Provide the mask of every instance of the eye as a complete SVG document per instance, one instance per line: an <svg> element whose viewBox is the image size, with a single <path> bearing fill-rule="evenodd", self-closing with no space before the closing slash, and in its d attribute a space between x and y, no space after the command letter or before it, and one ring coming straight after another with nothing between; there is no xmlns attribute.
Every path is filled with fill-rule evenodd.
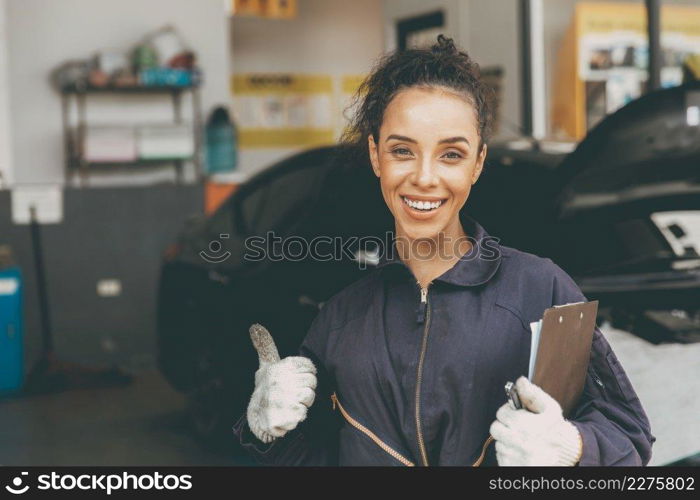
<svg viewBox="0 0 700 500"><path fill-rule="evenodd" d="M392 154L396 155L397 156L411 156L412 152L407 148L403 147L397 147L391 150Z"/></svg>
<svg viewBox="0 0 700 500"><path fill-rule="evenodd" d="M458 160L463 158L464 156L460 152L454 151L447 151L442 157L451 160Z"/></svg>

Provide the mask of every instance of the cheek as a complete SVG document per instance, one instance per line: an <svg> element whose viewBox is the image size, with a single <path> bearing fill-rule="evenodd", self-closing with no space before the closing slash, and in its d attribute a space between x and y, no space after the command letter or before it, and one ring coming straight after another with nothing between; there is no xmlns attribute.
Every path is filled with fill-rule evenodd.
<svg viewBox="0 0 700 500"><path fill-rule="evenodd" d="M458 199L465 198L469 195L472 186L471 177L471 169L462 169L460 170L453 170L443 176L446 185L454 197Z"/></svg>
<svg viewBox="0 0 700 500"><path fill-rule="evenodd" d="M398 165L391 162L380 162L380 173L381 171L380 181L383 191L387 191L398 188L402 183L407 174L407 172Z"/></svg>
<svg viewBox="0 0 700 500"><path fill-rule="evenodd" d="M396 194L397 186L396 181L383 173L379 180L382 194L386 203L390 206L393 199Z"/></svg>

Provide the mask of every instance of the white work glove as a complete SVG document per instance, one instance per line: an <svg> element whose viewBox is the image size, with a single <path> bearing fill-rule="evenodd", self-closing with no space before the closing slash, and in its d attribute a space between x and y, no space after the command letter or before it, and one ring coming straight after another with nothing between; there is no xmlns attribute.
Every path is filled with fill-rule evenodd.
<svg viewBox="0 0 700 500"><path fill-rule="evenodd" d="M316 375L316 368L310 359L300 356L287 357L281 360L269 331L259 324L254 324L249 329L252 341L259 358L259 368L255 374L255 387L247 409L248 424L253 434L264 443L268 443L294 429L307 415L307 409L313 404L317 382Z"/></svg>
<svg viewBox="0 0 700 500"><path fill-rule="evenodd" d="M496 442L495 446L498 464L502 466L573 466L579 461L582 453L582 441L578 429L570 422L564 419L559 403L538 386L532 383L526 377L520 377L516 382L516 387L524 409L515 410L509 401L497 411L496 418L489 430Z"/></svg>

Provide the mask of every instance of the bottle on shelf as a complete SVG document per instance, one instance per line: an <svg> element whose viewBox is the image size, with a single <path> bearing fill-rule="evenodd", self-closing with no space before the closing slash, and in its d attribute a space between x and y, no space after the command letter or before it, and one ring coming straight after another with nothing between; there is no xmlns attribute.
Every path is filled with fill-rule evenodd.
<svg viewBox="0 0 700 500"><path fill-rule="evenodd" d="M231 118L227 109L223 106L218 106L212 112L206 124L206 148L205 152L206 156L206 173L209 175L217 173L229 172L235 170L237 165L237 130L235 124Z"/></svg>

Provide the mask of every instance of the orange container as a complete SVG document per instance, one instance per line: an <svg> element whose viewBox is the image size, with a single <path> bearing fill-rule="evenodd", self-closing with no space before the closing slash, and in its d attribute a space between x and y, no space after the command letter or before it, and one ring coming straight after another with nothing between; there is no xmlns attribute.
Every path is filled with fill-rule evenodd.
<svg viewBox="0 0 700 500"><path fill-rule="evenodd" d="M226 201L231 194L238 188L239 184L233 183L223 183L208 181L205 184L205 213L208 215L214 213L222 203Z"/></svg>

